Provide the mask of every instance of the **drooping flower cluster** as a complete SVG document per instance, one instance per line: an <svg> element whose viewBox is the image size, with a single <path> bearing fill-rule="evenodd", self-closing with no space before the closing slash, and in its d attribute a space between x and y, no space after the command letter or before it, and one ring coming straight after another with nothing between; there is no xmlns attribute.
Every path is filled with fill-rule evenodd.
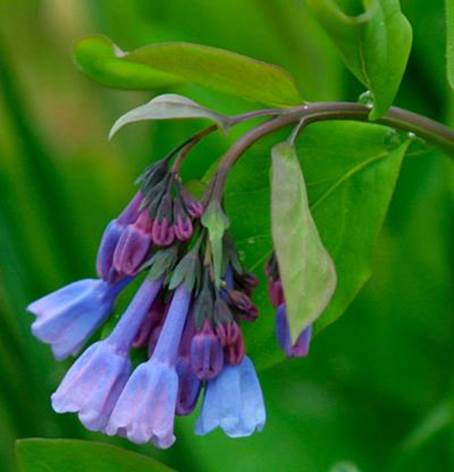
<svg viewBox="0 0 454 472"><path fill-rule="evenodd" d="M77 354L113 312L116 300L122 289L144 270L147 274L127 308L108 336L89 346L72 365L52 397L52 406L57 413L74 412L89 430L125 437L136 443L151 442L162 449L171 446L175 439L173 431L175 415L187 415L193 411L203 391L204 398L195 433L204 435L219 426L230 437L247 436L264 427L265 411L262 393L252 362L245 354L245 345L240 325L244 321L254 321L259 315L251 300L251 292L258 282L254 276L245 272L239 263L232 242L225 235L223 278L219 284L214 279L210 244L206 229L196 219L202 215L203 206L189 194L176 175L168 171L167 160L162 160L150 167L141 178L141 188L121 214L107 225L97 255L98 279L87 279L73 283L30 304L27 310L37 316L31 328L35 336L50 345L56 358L61 359ZM131 349L141 349L145 361L134 367L130 359Z"/></svg>
<svg viewBox="0 0 454 472"><path fill-rule="evenodd" d="M304 357L308 355L310 343L312 335L312 325L310 325L300 333L295 343L292 346L288 320L287 315L283 288L279 273L278 262L274 252L265 266L265 273L268 279L268 290L271 302L276 309L276 317L275 326L277 341L281 348L288 357Z"/></svg>

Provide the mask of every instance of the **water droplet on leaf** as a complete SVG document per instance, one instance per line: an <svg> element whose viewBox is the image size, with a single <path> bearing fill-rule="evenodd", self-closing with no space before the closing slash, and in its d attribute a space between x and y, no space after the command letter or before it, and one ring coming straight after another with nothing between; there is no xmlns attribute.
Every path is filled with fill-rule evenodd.
<svg viewBox="0 0 454 472"><path fill-rule="evenodd" d="M370 107L373 107L374 103L374 97L371 91L367 90L360 95L358 99L359 103L361 103Z"/></svg>
<svg viewBox="0 0 454 472"><path fill-rule="evenodd" d="M384 144L387 150L392 150L398 147L403 142L403 138L402 133L401 133L394 129L390 129L386 134L384 138Z"/></svg>

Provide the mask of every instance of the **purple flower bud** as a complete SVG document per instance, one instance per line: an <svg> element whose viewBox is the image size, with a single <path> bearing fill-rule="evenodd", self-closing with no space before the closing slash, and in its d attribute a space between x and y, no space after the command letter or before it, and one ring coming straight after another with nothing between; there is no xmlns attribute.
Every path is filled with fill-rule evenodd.
<svg viewBox="0 0 454 472"><path fill-rule="evenodd" d="M181 241L185 241L189 240L192 235L193 231L193 227L191 219L184 208L181 199L177 198L174 203L174 228L175 236Z"/></svg>
<svg viewBox="0 0 454 472"><path fill-rule="evenodd" d="M175 367L178 349L192 294L186 290L184 286L180 286L175 292L159 339L153 354L150 360L138 366L124 388L115 406L105 430L108 435L119 434L136 443L142 444L151 441L158 447L167 448L171 446L175 439L173 428L178 389L178 376Z"/></svg>
<svg viewBox="0 0 454 472"><path fill-rule="evenodd" d="M312 325L310 325L301 332L297 339L296 343L292 346L285 304L281 304L278 308L276 314L276 334L279 345L288 357L304 357L308 355L312 331Z"/></svg>
<svg viewBox="0 0 454 472"><path fill-rule="evenodd" d="M280 279L273 280L270 276L268 279L268 290L270 298L272 304L275 308L285 302L282 284Z"/></svg>
<svg viewBox="0 0 454 472"><path fill-rule="evenodd" d="M72 283L34 302L27 307L28 311L34 314L37 318L32 325L32 334L45 343L50 344L55 358L61 360L77 353L89 338L101 325L112 311L116 297L124 287L132 279L128 278L112 285L102 280L92 279L86 279Z"/></svg>
<svg viewBox="0 0 454 472"><path fill-rule="evenodd" d="M239 327L235 321L225 326L225 335L221 339L221 343L223 340L224 352L225 362L231 365L236 365L240 363L243 359L245 354L245 349L243 336Z"/></svg>
<svg viewBox="0 0 454 472"><path fill-rule="evenodd" d="M133 343L133 347L140 348L145 346L148 344L151 334L155 328L161 324L166 311L167 307L162 301L159 297L153 304L150 310L142 324L138 333Z"/></svg>
<svg viewBox="0 0 454 472"><path fill-rule="evenodd" d="M98 276L103 279L111 282L118 279L119 275L113 266L113 255L118 242L125 228L125 226L119 223L117 219L113 219L107 226L103 234L100 245L98 249L96 264L96 268Z"/></svg>
<svg viewBox="0 0 454 472"><path fill-rule="evenodd" d="M139 215L140 210L143 200L143 196L141 192L142 191L138 191L128 205L122 212L117 219L119 223L125 226L132 223L136 221L136 220Z"/></svg>
<svg viewBox="0 0 454 472"><path fill-rule="evenodd" d="M227 293L231 302L241 313L244 318L249 321L255 321L258 316L258 311L256 307L252 303L250 298L244 293L238 290L232 290Z"/></svg>
<svg viewBox="0 0 454 472"><path fill-rule="evenodd" d="M79 357L66 374L57 390L52 396L52 406L57 413L78 412L80 421L90 430L97 431L104 429L116 402L128 378L131 368L128 352L142 322L161 287L162 281L153 281L145 280L133 299L128 308L108 338L92 345Z"/></svg>
<svg viewBox="0 0 454 472"><path fill-rule="evenodd" d="M153 222L150 218L146 210L140 214L135 223L128 225L122 233L115 250L113 258L113 263L114 267L118 272L130 275L135 275L146 259L150 249L151 243L151 233Z"/></svg>
<svg viewBox="0 0 454 472"><path fill-rule="evenodd" d="M235 279L237 280L238 284L246 294L249 298L250 296L251 298L253 289L257 287L259 283L258 279L254 274L250 273L244 273L242 274L234 274L236 275Z"/></svg>
<svg viewBox="0 0 454 472"><path fill-rule="evenodd" d="M175 237L174 228L172 224L172 212L173 202L171 194L168 191L162 198L153 224L152 235L153 242L158 246L167 246L173 243Z"/></svg>
<svg viewBox="0 0 454 472"><path fill-rule="evenodd" d="M208 382L200 416L197 421L195 431L199 435L205 435L218 427L222 428L227 435L232 438L249 436L255 432L263 429L266 420L266 416L262 392L253 364L248 357L244 357L241 363L235 366L225 366L220 375Z"/></svg>
<svg viewBox="0 0 454 472"><path fill-rule="evenodd" d="M203 213L204 209L202 203L194 199L190 193L181 185L180 190L181 196L183 200L184 205L189 215L193 218L200 218Z"/></svg>
<svg viewBox="0 0 454 472"><path fill-rule="evenodd" d="M160 221L156 219L153 224L152 235L153 242L158 246L167 246L173 243L175 236L174 227L166 217Z"/></svg>
<svg viewBox="0 0 454 472"><path fill-rule="evenodd" d="M177 361L176 368L179 380L178 392L176 406L176 415L183 416L190 414L195 408L201 389L201 382L197 376L194 373L188 357L179 357Z"/></svg>
<svg viewBox="0 0 454 472"><path fill-rule="evenodd" d="M120 278L120 274L113 268L113 258L114 252L121 235L128 224L133 223L137 218L140 206L143 199L141 192L137 192L132 200L119 216L108 224L103 234L98 251L96 264L98 276L110 282L114 282Z"/></svg>
<svg viewBox="0 0 454 472"><path fill-rule="evenodd" d="M202 330L200 331L193 337L191 345L191 361L192 369L199 379L210 379L216 377L222 369L224 362L223 350L219 339L214 332L208 319L205 319Z"/></svg>
<svg viewBox="0 0 454 472"><path fill-rule="evenodd" d="M176 368L179 379L179 384L176 408L176 414L182 416L190 414L195 408L201 388L201 382L194 372L190 362L190 356L191 344L195 331L195 323L193 313L189 313L180 345Z"/></svg>

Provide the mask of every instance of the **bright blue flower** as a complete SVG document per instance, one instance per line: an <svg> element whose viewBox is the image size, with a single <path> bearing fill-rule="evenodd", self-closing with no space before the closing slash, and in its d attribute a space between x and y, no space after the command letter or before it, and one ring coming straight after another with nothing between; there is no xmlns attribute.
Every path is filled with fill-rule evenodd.
<svg viewBox="0 0 454 472"><path fill-rule="evenodd" d="M178 376L175 368L179 346L191 299L191 294L184 286L180 286L175 292L158 341L150 360L138 366L131 376L115 406L105 431L109 435L117 434L126 437L133 442L141 444L151 441L159 448L169 448L175 440L173 429L178 390Z"/></svg>
<svg viewBox="0 0 454 472"><path fill-rule="evenodd" d="M26 309L37 317L32 326L32 334L45 343L50 344L55 358L61 360L78 352L88 339L105 320L111 312L117 296L123 288L131 279L127 278L115 284L110 284L102 280L94 279L81 280L70 284L30 304Z"/></svg>
<svg viewBox="0 0 454 472"><path fill-rule="evenodd" d="M205 435L220 426L229 437L245 437L263 429L266 420L266 416L262 392L254 367L250 359L246 355L240 365L232 366L226 365L220 375L212 380L208 381L201 413L197 421L195 432L199 435Z"/></svg>
<svg viewBox="0 0 454 472"><path fill-rule="evenodd" d="M292 346L285 304L280 304L276 313L276 335L279 345L288 357L304 357L308 355L312 334L312 325L310 325L301 332L293 346Z"/></svg>
<svg viewBox="0 0 454 472"><path fill-rule="evenodd" d="M78 412L80 421L90 430L99 431L104 429L114 406L130 374L131 368L128 352L139 329L162 285L162 280L153 281L146 279L139 289L123 316L110 335L102 341L96 343L87 349L68 371L57 390L52 396L52 406L57 413Z"/></svg>

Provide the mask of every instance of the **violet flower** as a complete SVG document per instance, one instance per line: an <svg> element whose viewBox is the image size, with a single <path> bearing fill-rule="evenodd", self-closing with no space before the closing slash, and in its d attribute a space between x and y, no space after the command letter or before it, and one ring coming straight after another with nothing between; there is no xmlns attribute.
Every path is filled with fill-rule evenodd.
<svg viewBox="0 0 454 472"><path fill-rule="evenodd" d="M113 257L118 242L127 225L133 223L137 218L140 206L143 200L143 195L139 190L128 205L118 217L110 221L105 230L102 236L97 255L96 265L98 276L108 281L114 281L120 276L113 266Z"/></svg>
<svg viewBox="0 0 454 472"><path fill-rule="evenodd" d="M201 412L196 424L195 431L197 435L204 435L219 427L231 438L248 436L263 429L266 420L266 416L262 392L254 367L250 359L246 356L240 364L235 366L225 366L220 375L207 383L206 391Z"/></svg>
<svg viewBox="0 0 454 472"><path fill-rule="evenodd" d="M139 289L122 317L112 332L107 338L92 345L77 359L66 374L55 393L51 396L53 409L58 413L77 412L80 420L88 430L99 431L105 427L115 404L130 374L131 363L128 357L128 353L134 339L146 315L162 285L162 280L152 280L146 279Z"/></svg>
<svg viewBox="0 0 454 472"><path fill-rule="evenodd" d="M97 279L85 279L70 284L35 301L28 306L27 310L35 315L36 319L32 325L32 332L34 336L43 342L50 345L54 356L59 361L77 353L90 337L100 326L111 313L117 296L131 279L127 278L113 284Z"/></svg>
<svg viewBox="0 0 454 472"><path fill-rule="evenodd" d="M291 340L285 304L280 304L276 313L276 335L279 345L288 357L304 357L308 355L312 332L312 325L310 325L301 332L293 346L291 344Z"/></svg>
<svg viewBox="0 0 454 472"><path fill-rule="evenodd" d="M117 402L105 430L108 435L118 434L126 437L133 442L141 444L150 441L160 448L169 448L175 440L173 429L178 390L178 377L175 366L177 358L178 349L191 299L191 293L182 285L177 288L172 299L159 339L152 356L148 361L139 365L131 376Z"/></svg>
<svg viewBox="0 0 454 472"><path fill-rule="evenodd" d="M144 263L149 252L152 241L151 232L152 232L153 222L150 217L147 210L143 210L133 224L129 224L123 231L115 249L113 256L113 266L119 272L133 276L137 273L143 263Z"/></svg>

